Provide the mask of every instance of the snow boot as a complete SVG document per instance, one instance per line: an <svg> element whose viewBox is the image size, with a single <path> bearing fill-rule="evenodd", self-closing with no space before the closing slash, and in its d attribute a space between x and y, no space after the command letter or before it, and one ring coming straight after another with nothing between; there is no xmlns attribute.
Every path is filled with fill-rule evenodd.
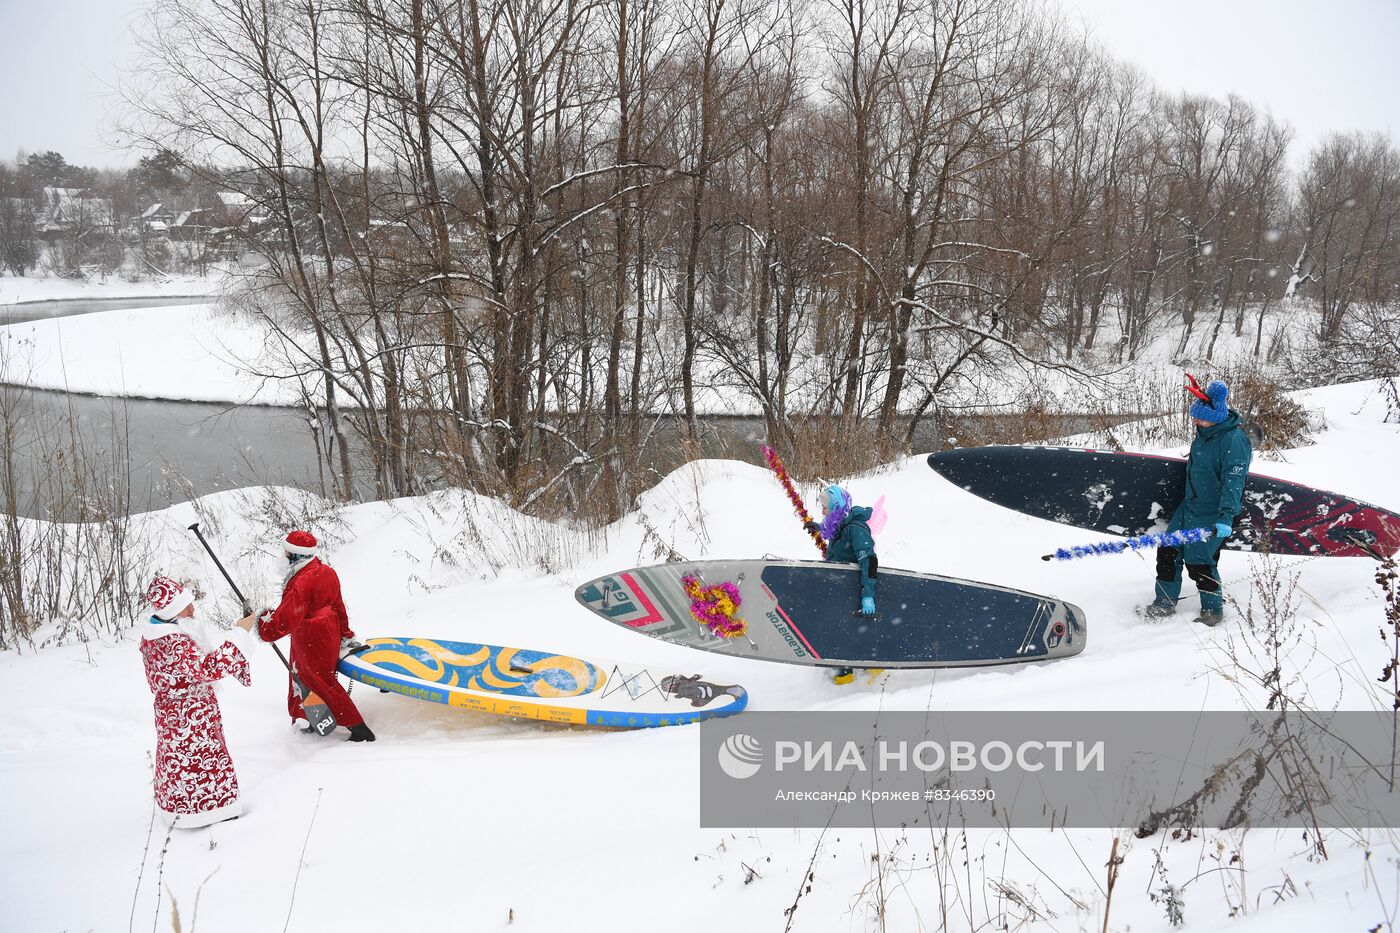
<svg viewBox="0 0 1400 933"><path fill-rule="evenodd" d="M364 741L373 742L376 738L374 734L365 723L360 723L350 728L350 736L349 741L354 742L360 742Z"/></svg>
<svg viewBox="0 0 1400 933"><path fill-rule="evenodd" d="M1140 616L1152 620L1159 620L1169 618L1176 614L1176 601L1167 601L1160 597L1151 603L1144 606L1140 606L1137 611Z"/></svg>
<svg viewBox="0 0 1400 933"><path fill-rule="evenodd" d="M854 669L847 667L837 669L833 676L833 683L840 685L848 685L852 683L854 679Z"/></svg>
<svg viewBox="0 0 1400 933"><path fill-rule="evenodd" d="M1214 609L1202 608L1201 612L1193 621L1210 627L1214 627L1220 624L1223 620L1223 609Z"/></svg>
<svg viewBox="0 0 1400 933"><path fill-rule="evenodd" d="M1159 579L1155 581L1154 592L1154 599L1152 603L1138 608L1138 614L1146 619L1155 620L1170 618L1176 613L1177 602L1180 595L1181 584L1180 580L1172 581L1164 581Z"/></svg>

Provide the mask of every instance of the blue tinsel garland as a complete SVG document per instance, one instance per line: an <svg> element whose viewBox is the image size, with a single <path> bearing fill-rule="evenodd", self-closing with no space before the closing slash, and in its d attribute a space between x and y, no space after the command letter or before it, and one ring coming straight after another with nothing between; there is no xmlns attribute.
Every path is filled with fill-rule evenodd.
<svg viewBox="0 0 1400 933"><path fill-rule="evenodd" d="M1190 543L1202 542L1213 536L1213 529L1196 528L1172 532L1145 535L1124 540L1104 541L1091 544L1058 549L1054 555L1055 560L1065 561L1079 559L1084 557L1120 553L1129 550L1133 551L1163 547L1178 547Z"/></svg>

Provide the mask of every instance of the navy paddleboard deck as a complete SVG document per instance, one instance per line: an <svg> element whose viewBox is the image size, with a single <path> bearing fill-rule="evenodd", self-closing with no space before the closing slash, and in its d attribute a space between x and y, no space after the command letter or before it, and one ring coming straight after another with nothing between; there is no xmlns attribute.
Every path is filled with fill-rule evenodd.
<svg viewBox="0 0 1400 933"><path fill-rule="evenodd" d="M1185 493L1186 460L1153 455L1039 446L990 446L952 450L929 455L928 465L951 483L998 505L1039 518L1106 534L1133 536L1162 531ZM1242 511L1224 548L1289 555L1371 556L1394 553L1400 545L1400 515L1350 497L1250 472L1245 488Z"/></svg>
<svg viewBox="0 0 1400 933"><path fill-rule="evenodd" d="M1013 663L1068 657L1083 650L1087 636L1083 610L1061 601L1015 590L946 577L880 568L876 589L879 617L865 618L852 612L859 602L859 571L856 565L815 562L753 561L678 562L618 572L583 584L575 593L580 603L603 618L637 632L677 644L735 656L817 666L873 666L895 668L930 668ZM717 637L692 614L683 581L686 575L696 576L708 587L731 582L740 594L736 615L747 623L747 634L732 638Z"/></svg>

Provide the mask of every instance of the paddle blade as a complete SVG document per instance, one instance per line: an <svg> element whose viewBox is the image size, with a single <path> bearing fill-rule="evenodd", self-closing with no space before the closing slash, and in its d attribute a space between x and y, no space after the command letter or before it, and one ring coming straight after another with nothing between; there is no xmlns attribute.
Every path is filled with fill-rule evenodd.
<svg viewBox="0 0 1400 933"><path fill-rule="evenodd" d="M312 729L320 736L325 736L335 729L337 723L334 715L327 704L316 693L307 691L302 686L304 693L302 702L303 710Z"/></svg>

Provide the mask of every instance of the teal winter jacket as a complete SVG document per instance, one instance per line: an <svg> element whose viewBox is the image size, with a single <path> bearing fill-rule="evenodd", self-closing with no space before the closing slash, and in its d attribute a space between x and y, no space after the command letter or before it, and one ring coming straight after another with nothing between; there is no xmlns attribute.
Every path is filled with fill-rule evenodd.
<svg viewBox="0 0 1400 933"><path fill-rule="evenodd" d="M1198 428L1188 456L1185 497L1175 511L1169 524L1169 531L1213 526L1218 523L1232 525L1241 510L1243 493L1252 457L1252 447L1249 436L1240 428L1240 415L1231 408L1226 419L1218 424Z"/></svg>
<svg viewBox="0 0 1400 933"><path fill-rule="evenodd" d="M848 514L827 546L826 560L835 562L858 563L861 571L861 597L874 596L875 582L870 572L871 562L875 557L874 539L867 524L872 515L872 508L855 506L850 508Z"/></svg>

